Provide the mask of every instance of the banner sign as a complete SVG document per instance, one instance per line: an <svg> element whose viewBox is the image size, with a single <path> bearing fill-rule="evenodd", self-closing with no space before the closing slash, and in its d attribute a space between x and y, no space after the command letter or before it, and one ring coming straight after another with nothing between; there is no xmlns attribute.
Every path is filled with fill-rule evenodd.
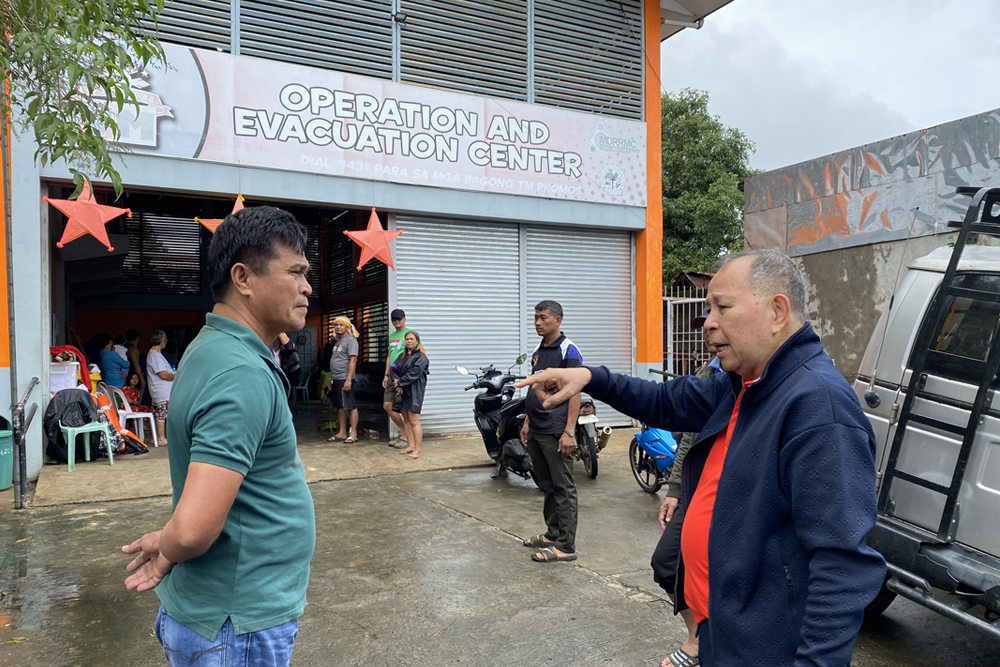
<svg viewBox="0 0 1000 667"><path fill-rule="evenodd" d="M132 85L140 104L139 113L127 106L119 118L123 143L136 152L200 159L225 163L428 186L646 207L646 124L517 102L451 92L265 60L164 44L169 68L149 69L133 77Z"/></svg>

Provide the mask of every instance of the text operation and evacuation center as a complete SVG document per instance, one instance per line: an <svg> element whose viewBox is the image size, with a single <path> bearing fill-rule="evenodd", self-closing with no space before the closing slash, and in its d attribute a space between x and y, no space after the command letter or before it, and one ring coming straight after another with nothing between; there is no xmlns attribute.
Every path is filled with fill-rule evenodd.
<svg viewBox="0 0 1000 667"><path fill-rule="evenodd" d="M26 135L15 140L12 151L13 276L18 393L35 377L42 382L31 398L43 412L49 397L49 346L137 328L144 353L150 331L163 328L180 356L212 307L204 258L212 233L194 219L223 218L241 193L248 205L272 204L293 212L308 230L313 291L307 328L295 334L306 373L317 365L334 316L347 313L361 329L361 372L381 381L391 309L402 307L427 348L431 368L423 421L426 433L474 433L470 395L453 367L507 366L538 343L532 324L533 304L554 298L565 306L564 332L580 347L586 362L641 376L662 364L660 113L659 42L728 3L723 0L410 0L315 2L292 0L174 0L158 20L169 66L132 73L132 85L141 106L121 114L122 141L131 151L120 166L126 194L118 201L107 184L94 184L98 201L133 211L107 225L114 251L87 237L56 247L67 220L41 198L67 198L72 189L68 167L34 163L34 146ZM357 270L358 250L343 231L364 228L373 206L386 228L404 231L392 244L395 272L374 261ZM40 417L27 434L28 477L36 477L44 459ZM624 420L599 404L602 421L613 424ZM4 347L0 363L9 374L10 346Z"/></svg>

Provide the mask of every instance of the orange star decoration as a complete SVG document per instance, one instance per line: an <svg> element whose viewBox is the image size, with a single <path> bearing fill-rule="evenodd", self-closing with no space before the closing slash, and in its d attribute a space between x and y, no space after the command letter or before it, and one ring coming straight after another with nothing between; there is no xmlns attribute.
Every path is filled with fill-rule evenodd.
<svg viewBox="0 0 1000 667"><path fill-rule="evenodd" d="M201 219L195 216L194 220L201 223L203 225L214 234L218 226L222 223L224 219ZM234 214L244 208L244 200L241 194L238 194L236 201L230 215Z"/></svg>
<svg viewBox="0 0 1000 667"><path fill-rule="evenodd" d="M68 217L68 221L57 247L62 248L66 244L87 234L91 235L107 247L109 252L114 250L111 244L105 227L106 223L124 214L131 216L131 209L124 209L98 204L92 194L89 181L84 181L83 187L80 194L76 200L50 199L44 196L42 200L49 203Z"/></svg>
<svg viewBox="0 0 1000 667"><path fill-rule="evenodd" d="M402 233L402 230L392 231L387 231L382 228L374 207L372 207L367 229L363 231L344 231L344 233L361 246L362 250L360 262L357 268L359 270L370 260L374 257L394 270L389 242Z"/></svg>

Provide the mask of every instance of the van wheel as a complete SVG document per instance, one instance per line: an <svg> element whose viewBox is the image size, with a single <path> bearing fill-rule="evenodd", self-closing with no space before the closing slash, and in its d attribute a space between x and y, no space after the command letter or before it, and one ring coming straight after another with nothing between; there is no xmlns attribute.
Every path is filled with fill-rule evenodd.
<svg viewBox="0 0 1000 667"><path fill-rule="evenodd" d="M890 576L887 576L874 600L868 606L865 610L864 615L865 620L873 619L881 615L887 609L897 596L897 594L886 587Z"/></svg>

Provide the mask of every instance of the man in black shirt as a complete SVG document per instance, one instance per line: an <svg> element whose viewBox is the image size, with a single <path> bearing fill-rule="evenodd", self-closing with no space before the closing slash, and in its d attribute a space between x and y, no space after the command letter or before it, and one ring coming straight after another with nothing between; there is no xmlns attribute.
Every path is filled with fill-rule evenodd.
<svg viewBox="0 0 1000 667"><path fill-rule="evenodd" d="M545 496L543 513L547 527L547 532L522 541L525 546L542 548L531 556L536 562L547 562L576 560L575 541L577 522L577 493L573 472L573 454L575 447L575 428L580 408L580 395L550 410L545 410L534 392L528 392L525 421L521 433L521 441L525 444L532 459L533 473ZM581 351L559 330L564 315L561 304L546 299L535 306L534 321L536 331L543 339L532 355L532 374L551 368L566 368L582 366Z"/></svg>

